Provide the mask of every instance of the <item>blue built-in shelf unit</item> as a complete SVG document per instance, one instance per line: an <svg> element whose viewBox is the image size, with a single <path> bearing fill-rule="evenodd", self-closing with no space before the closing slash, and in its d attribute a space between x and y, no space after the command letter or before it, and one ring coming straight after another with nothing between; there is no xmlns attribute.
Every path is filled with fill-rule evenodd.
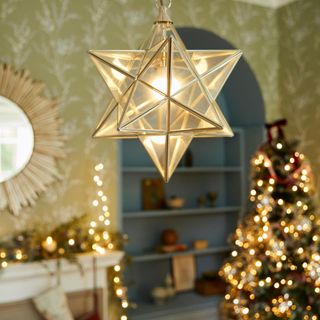
<svg viewBox="0 0 320 320"><path fill-rule="evenodd" d="M174 195L186 199L183 209L164 209L149 211L143 211L142 192L142 180L146 178L161 178L142 145L135 139L124 140L120 143L121 165L121 186L120 190L122 211L121 219L122 229L129 237L129 242L125 250L131 258L128 275L130 281L129 296L139 307L130 314L132 320L158 320L219 319L217 315L218 306L221 297L202 297L193 292L180 293L164 306L155 305L152 301L150 293L152 288L163 284L166 274L171 272L172 257L176 255L193 254L196 260L196 270L199 277L206 271L218 270L231 250L227 239L235 229L238 220L246 211L248 189L250 157L263 139L264 111L260 91L253 74L247 63L242 59L227 83L222 94L218 98L218 102L232 127L234 132L234 138L204 138L194 139L190 146L193 157L193 167L178 166L169 183L165 184L165 194L167 198ZM188 46L192 49L192 40L200 49L209 49L198 45L199 38L219 48L230 48L230 44L202 29L180 29L180 33ZM189 250L182 252L161 254L154 251L155 247L159 245L161 232L169 228L175 229L179 236L179 242L188 245ZM218 192L218 197L214 207L198 207L197 199L209 192ZM193 249L192 242L201 239L207 239L210 247L202 250Z"/></svg>

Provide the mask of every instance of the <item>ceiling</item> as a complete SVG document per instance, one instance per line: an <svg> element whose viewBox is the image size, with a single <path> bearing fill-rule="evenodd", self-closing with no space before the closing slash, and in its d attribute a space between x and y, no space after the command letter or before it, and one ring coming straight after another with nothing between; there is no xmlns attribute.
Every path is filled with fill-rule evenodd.
<svg viewBox="0 0 320 320"><path fill-rule="evenodd" d="M237 1L244 2L252 4L254 4L270 8L276 9L291 3L298 1L299 0L234 0Z"/></svg>

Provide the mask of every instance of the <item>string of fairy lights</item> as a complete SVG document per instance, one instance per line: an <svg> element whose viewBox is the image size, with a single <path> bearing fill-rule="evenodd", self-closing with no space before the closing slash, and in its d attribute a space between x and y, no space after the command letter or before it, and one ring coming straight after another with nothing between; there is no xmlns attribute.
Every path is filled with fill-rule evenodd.
<svg viewBox="0 0 320 320"><path fill-rule="evenodd" d="M249 198L254 207L254 212L239 225L234 234L235 247L228 262L224 265L220 273L230 286L225 297L224 309L225 319L257 320L276 319L289 319L318 320L320 309L319 299L320 287L320 244L319 240L320 220L314 209L312 197L314 193L313 177L310 166L304 160L304 155L296 151L283 158L287 161L281 161L273 155L269 145L267 151L263 148L258 151L252 160L253 183ZM285 151L288 146L281 141L274 144L275 152ZM300 302L299 295L304 295ZM301 294L301 285L304 290Z"/></svg>
<svg viewBox="0 0 320 320"><path fill-rule="evenodd" d="M110 240L109 233L106 231L103 232L103 244L100 243L101 239L99 235L96 231L101 223L103 225L109 228L111 223L109 209L106 203L108 199L104 193L102 189L103 185L103 180L101 174L104 168L103 164L99 163L94 167L95 173L93 179L97 187L96 198L92 201L92 205L98 212L98 222L94 218L90 223L90 227L88 231L89 235L94 238L95 242L92 247L92 249L101 254L105 253L106 249L112 250L114 248L114 244ZM123 262L114 266L109 274L111 277L115 296L119 299L120 305L120 320L128 320L127 310L130 305L127 295L127 289L123 282L123 268L124 262Z"/></svg>

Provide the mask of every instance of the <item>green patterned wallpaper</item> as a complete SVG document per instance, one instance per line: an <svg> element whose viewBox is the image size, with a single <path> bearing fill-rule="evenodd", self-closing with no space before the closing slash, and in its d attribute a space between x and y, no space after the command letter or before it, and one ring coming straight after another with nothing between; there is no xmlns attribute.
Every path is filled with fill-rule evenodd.
<svg viewBox="0 0 320 320"><path fill-rule="evenodd" d="M280 36L279 46L280 58L280 84L279 88L281 113L288 119L288 132L291 137L297 138L301 140L300 148L308 157L311 161L313 170L317 179L318 190L320 191L320 185L319 181L320 173L320 132L319 128L320 122L320 0L308 0L306 1L299 1L288 6L281 8L278 13Z"/></svg>
<svg viewBox="0 0 320 320"><path fill-rule="evenodd" d="M29 69L33 77L46 83L48 96L58 97L61 113L64 120L63 131L67 139L66 144L67 158L60 163L64 179L51 187L34 208L24 210L20 218L13 218L6 211L0 214L0 235L7 235L14 230L28 228L34 225L44 228L49 228L74 216L90 211L90 197L94 191L92 180L92 167L99 160L105 164L108 173L105 182L105 190L109 197L109 204L115 226L118 207L117 143L104 140L92 141L91 134L108 98L105 87L87 55L87 49L114 49L137 48L151 25L155 12L153 0L0 0L0 58L2 62L13 63L16 67ZM319 0L304 0L279 11L264 8L231 0L173 0L172 16L177 26L191 26L206 29L216 33L244 51L244 56L252 68L260 84L266 107L267 119L277 118L282 112L290 118L294 117L291 109L301 113L300 121L292 121L289 131L294 133L299 124L299 133L305 140L306 152L315 146L316 140L315 132L316 124L316 104L320 86L316 87L317 73L311 64L309 56L315 57L315 51L319 50L319 40L312 41L313 34L301 29L319 28L319 16L312 7L318 7ZM312 122L306 131L300 131L308 122ZM312 159L318 162L320 153ZM312 50L304 50L313 45ZM291 81L286 82L287 74ZM298 62L298 70L294 67ZM299 75L296 79L295 72Z"/></svg>

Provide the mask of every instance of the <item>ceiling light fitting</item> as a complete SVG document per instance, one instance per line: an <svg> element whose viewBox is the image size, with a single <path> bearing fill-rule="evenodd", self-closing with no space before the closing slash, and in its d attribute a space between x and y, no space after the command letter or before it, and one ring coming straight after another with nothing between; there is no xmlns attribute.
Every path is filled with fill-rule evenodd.
<svg viewBox="0 0 320 320"><path fill-rule="evenodd" d="M210 137L230 137L234 135L217 103L216 99L229 75L240 58L242 53L238 50L187 50L177 32L168 14L168 9L172 4L165 5L163 0L156 1L159 13L150 34L144 41L139 50L90 50L90 56L111 92L113 97L93 134L94 138L105 137L117 139L138 138L145 148L163 178L167 183L193 138Z"/></svg>

